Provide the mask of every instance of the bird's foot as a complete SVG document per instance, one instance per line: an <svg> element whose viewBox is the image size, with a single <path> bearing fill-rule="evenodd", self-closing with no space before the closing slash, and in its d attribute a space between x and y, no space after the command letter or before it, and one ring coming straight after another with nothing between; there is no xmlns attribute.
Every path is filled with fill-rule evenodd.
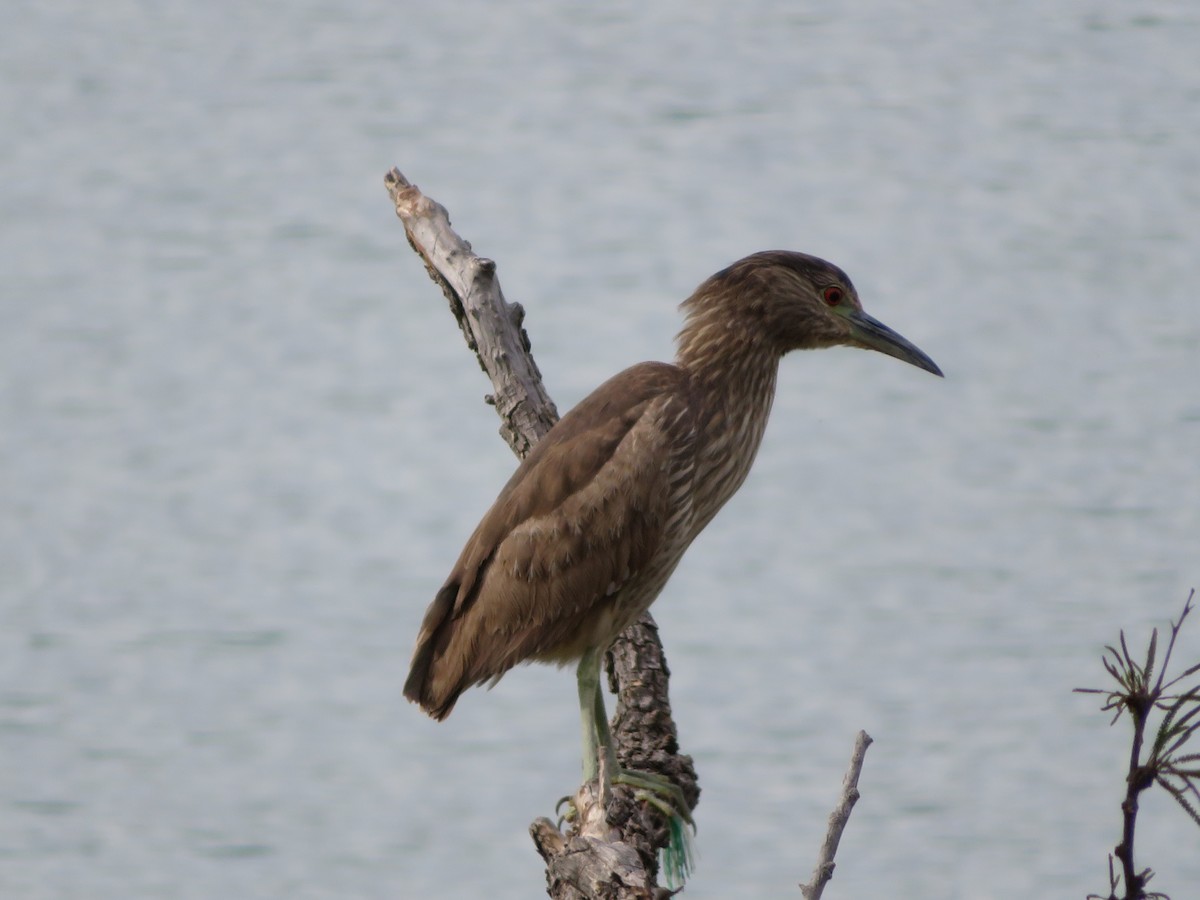
<svg viewBox="0 0 1200 900"><path fill-rule="evenodd" d="M682 790L673 782L663 775L614 767L611 782L631 787L633 798L655 809L667 822L670 837L660 856L661 869L666 885L673 889L681 888L694 867L694 848L691 837L696 827ZM607 819L607 806L611 788L600 778L583 784L576 795L562 797L556 805L559 831L568 823L576 833L605 838L613 830Z"/></svg>
<svg viewBox="0 0 1200 900"><path fill-rule="evenodd" d="M691 836L697 829L682 790L674 782L662 775L619 768L612 781L634 787L634 798L655 808L666 819L670 833L668 843L662 850L661 867L667 886L673 889L682 887L694 868L694 847Z"/></svg>
<svg viewBox="0 0 1200 900"><path fill-rule="evenodd" d="M579 819L578 804L577 796L565 795L559 799L555 806L555 812L558 816L556 825L561 832L565 824L569 823L573 824ZM566 812L562 810L566 806Z"/></svg>
<svg viewBox="0 0 1200 900"><path fill-rule="evenodd" d="M557 826L560 831L568 830L572 834L607 841L615 840L619 834L608 821L607 804L602 797L599 783L594 780L582 783L576 794L563 797L557 803L555 809L559 816Z"/></svg>
<svg viewBox="0 0 1200 900"><path fill-rule="evenodd" d="M664 816L677 818L691 827L694 833L696 827L688 804L681 788L667 777L659 774L627 769L618 768L612 779L613 783L624 784L635 789L635 797L648 803L660 811Z"/></svg>

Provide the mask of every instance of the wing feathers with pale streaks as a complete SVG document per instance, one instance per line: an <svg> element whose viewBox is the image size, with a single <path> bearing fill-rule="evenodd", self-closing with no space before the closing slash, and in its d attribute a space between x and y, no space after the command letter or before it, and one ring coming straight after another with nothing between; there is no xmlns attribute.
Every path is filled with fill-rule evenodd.
<svg viewBox="0 0 1200 900"><path fill-rule="evenodd" d="M459 694L473 684L496 679L515 664L531 659L564 663L574 658L612 628L612 611L604 600L652 559L660 544L669 512L671 459L687 429L672 428L686 404L684 374L666 364L641 364L609 380L570 412L532 449L468 541L449 578L429 608L419 636L405 695L438 719L447 716Z"/></svg>

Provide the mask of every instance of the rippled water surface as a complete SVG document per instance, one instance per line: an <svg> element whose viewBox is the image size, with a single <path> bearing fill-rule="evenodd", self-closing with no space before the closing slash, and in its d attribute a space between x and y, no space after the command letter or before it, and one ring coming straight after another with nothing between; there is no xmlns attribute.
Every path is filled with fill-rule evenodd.
<svg viewBox="0 0 1200 900"><path fill-rule="evenodd" d="M1106 855L1117 841L1126 733L1071 688L1101 683L1099 651L1124 626L1138 644L1176 613L1200 576L1200 180L1200 17L1188 3L751 3L567 3L17 4L0 39L0 361L0 896L19 898L533 897L544 884L525 828L578 780L577 724L571 674L530 668L464 697L451 720L435 726L399 696L422 610L513 464L480 397L489 390L395 220L380 179L395 164L439 201L524 305L538 362L561 409L627 363L670 356L678 303L708 273L757 248L790 247L827 256L851 272L869 310L924 347L948 373L944 382L879 355L840 350L789 357L765 445L748 484L692 550L656 609L669 653L681 740L700 770L699 868L686 897L799 896L859 727L875 737L829 898L1077 897L1106 888ZM1175 806L1146 801L1139 861L1160 871L1154 886L1180 899L1200 893L1200 833ZM1199 621L1178 652L1200 660Z"/></svg>

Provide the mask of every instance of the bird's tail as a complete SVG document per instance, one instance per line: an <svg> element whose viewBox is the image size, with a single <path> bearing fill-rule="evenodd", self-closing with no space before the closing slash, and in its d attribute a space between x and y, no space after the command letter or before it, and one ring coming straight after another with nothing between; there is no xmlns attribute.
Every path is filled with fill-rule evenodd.
<svg viewBox="0 0 1200 900"><path fill-rule="evenodd" d="M446 636L459 586L455 583L446 583L438 593L427 610L415 647L408 677L404 685L403 694L410 701L418 705L435 720L442 721L450 714L463 687L447 691L434 692L433 669L447 643Z"/></svg>

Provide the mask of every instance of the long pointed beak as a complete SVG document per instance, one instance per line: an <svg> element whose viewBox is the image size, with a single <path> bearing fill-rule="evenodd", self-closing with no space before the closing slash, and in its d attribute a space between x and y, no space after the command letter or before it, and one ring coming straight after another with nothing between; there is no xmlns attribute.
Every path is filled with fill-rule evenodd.
<svg viewBox="0 0 1200 900"><path fill-rule="evenodd" d="M932 359L912 343L884 324L861 310L854 310L847 315L853 336L867 348L873 349L911 364L943 378L943 373Z"/></svg>

